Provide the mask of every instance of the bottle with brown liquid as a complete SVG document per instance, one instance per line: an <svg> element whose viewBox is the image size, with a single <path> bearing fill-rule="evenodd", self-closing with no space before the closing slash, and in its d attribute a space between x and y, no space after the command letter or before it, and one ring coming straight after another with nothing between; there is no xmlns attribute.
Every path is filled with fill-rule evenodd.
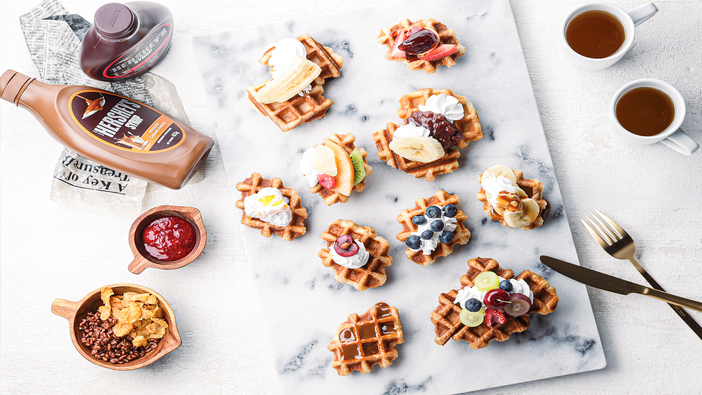
<svg viewBox="0 0 702 395"><path fill-rule="evenodd" d="M173 18L171 12L165 7L157 3L145 1L138 1L124 4L110 3L101 6L96 12L93 25L88 30L80 48L80 63L83 70L90 78L106 81L117 81L136 77L145 73L161 61L169 49L173 30Z"/></svg>
<svg viewBox="0 0 702 395"><path fill-rule="evenodd" d="M147 105L116 94L86 86L46 84L12 70L7 70L0 78L0 97L30 111L56 140L84 156L103 165L148 181L154 182L175 189L180 189L204 162L214 143L212 139L198 132L189 126Z"/></svg>

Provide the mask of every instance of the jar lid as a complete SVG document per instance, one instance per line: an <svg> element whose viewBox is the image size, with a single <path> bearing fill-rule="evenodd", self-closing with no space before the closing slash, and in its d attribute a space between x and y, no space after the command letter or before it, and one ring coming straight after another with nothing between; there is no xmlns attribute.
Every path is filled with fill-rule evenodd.
<svg viewBox="0 0 702 395"><path fill-rule="evenodd" d="M136 26L136 18L132 11L124 4L116 3L109 3L100 7L95 13L94 22L96 28L99 33L110 38L122 38L132 33Z"/></svg>

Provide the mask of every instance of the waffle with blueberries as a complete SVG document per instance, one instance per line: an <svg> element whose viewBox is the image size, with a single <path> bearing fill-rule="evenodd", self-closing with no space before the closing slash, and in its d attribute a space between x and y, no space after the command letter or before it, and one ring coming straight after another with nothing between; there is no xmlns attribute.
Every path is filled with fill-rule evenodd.
<svg viewBox="0 0 702 395"><path fill-rule="evenodd" d="M397 235L397 239L405 243L407 247L405 251L407 258L418 264L425 265L431 265L437 258L449 255L457 244L463 245L469 242L471 234L463 223L468 218L457 206L461 199L456 195L451 195L440 189L435 195L428 198L420 198L415 201L415 206L410 209L404 209L396 219L403 227L402 231Z"/></svg>

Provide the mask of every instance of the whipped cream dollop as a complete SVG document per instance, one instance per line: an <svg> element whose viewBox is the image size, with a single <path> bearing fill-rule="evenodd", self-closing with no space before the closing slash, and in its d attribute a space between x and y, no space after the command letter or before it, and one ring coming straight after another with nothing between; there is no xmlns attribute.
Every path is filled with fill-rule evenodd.
<svg viewBox="0 0 702 395"><path fill-rule="evenodd" d="M344 257L338 254L335 250L333 243L330 247L330 254L332 255L334 262L344 267L352 269L360 268L366 264L369 258L369 254L365 247L363 243L355 239L354 240L359 249L355 255L348 257Z"/></svg>
<svg viewBox="0 0 702 395"><path fill-rule="evenodd" d="M501 175L497 176L492 175L482 178L481 185L485 191L487 199L491 206L496 207L498 204L497 197L502 191L506 191L510 194L513 194L519 196L518 191L520 188L513 184L511 180Z"/></svg>
<svg viewBox="0 0 702 395"><path fill-rule="evenodd" d="M303 174L307 179L311 188L318 184L317 176L320 172L312 168L312 161L314 157L317 150L316 146L306 150L303 154L303 157L299 161L300 168Z"/></svg>
<svg viewBox="0 0 702 395"><path fill-rule="evenodd" d="M460 305L463 309L467 308L465 304L469 299L474 298L478 300L482 303L484 303L484 299L486 292L480 291L476 286L464 288L458 291L458 293L453 303ZM510 294L516 293L520 293L528 297L533 304L533 293L526 282L522 279L516 280L512 277L509 281L513 288ZM500 282L506 280L500 276L498 276Z"/></svg>
<svg viewBox="0 0 702 395"><path fill-rule="evenodd" d="M292 220L292 211L289 205L289 199L283 196L279 189L268 187L262 189L257 193L244 198L244 210L246 214L251 217L260 219L275 226L288 226Z"/></svg>
<svg viewBox="0 0 702 395"><path fill-rule="evenodd" d="M405 124L396 129L393 134L393 138L398 137L430 137L430 131L423 127L412 124Z"/></svg>
<svg viewBox="0 0 702 395"><path fill-rule="evenodd" d="M418 226L418 230L410 234L420 236L421 246L419 249L413 249L408 246L411 251L418 251L422 249L423 255L429 255L433 252L440 241L438 240L442 232L453 232L457 226L457 221L455 217L447 217L442 211L441 217L437 218L427 218L427 223ZM421 234L426 230L431 230L430 223L436 220L440 220L444 223L444 227L441 231L433 232L433 236L429 239L425 239L421 238Z"/></svg>
<svg viewBox="0 0 702 395"><path fill-rule="evenodd" d="M465 115L463 106L454 96L448 95L442 93L442 94L431 96L427 99L425 105L419 105L418 107L420 111L430 111L442 115L450 121L456 121L462 119Z"/></svg>
<svg viewBox="0 0 702 395"><path fill-rule="evenodd" d="M294 38L284 38L276 43L269 59L268 60L268 65L272 68L271 73L273 78L276 78L277 73L291 68L297 59L300 58L306 59L307 55L307 52L302 42ZM298 93L301 97L310 92L312 88L310 84Z"/></svg>

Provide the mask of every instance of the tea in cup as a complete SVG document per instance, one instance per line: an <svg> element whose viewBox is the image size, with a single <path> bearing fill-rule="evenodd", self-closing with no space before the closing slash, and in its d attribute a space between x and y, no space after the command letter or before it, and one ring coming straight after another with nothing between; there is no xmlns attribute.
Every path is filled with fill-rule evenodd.
<svg viewBox="0 0 702 395"><path fill-rule="evenodd" d="M680 92L671 85L656 79L640 79L626 84L615 94L610 107L610 114L619 134L627 140L637 144L651 144L660 141L676 151L691 156L700 146L680 128L686 113L685 102Z"/></svg>
<svg viewBox="0 0 702 395"><path fill-rule="evenodd" d="M565 18L562 25L561 36L562 49L570 61L578 67L590 70L598 70L611 66L622 58L632 46L635 35L635 27L652 17L659 9L652 3L648 3L628 12L615 5L607 3L589 3L578 7L570 12Z"/></svg>

